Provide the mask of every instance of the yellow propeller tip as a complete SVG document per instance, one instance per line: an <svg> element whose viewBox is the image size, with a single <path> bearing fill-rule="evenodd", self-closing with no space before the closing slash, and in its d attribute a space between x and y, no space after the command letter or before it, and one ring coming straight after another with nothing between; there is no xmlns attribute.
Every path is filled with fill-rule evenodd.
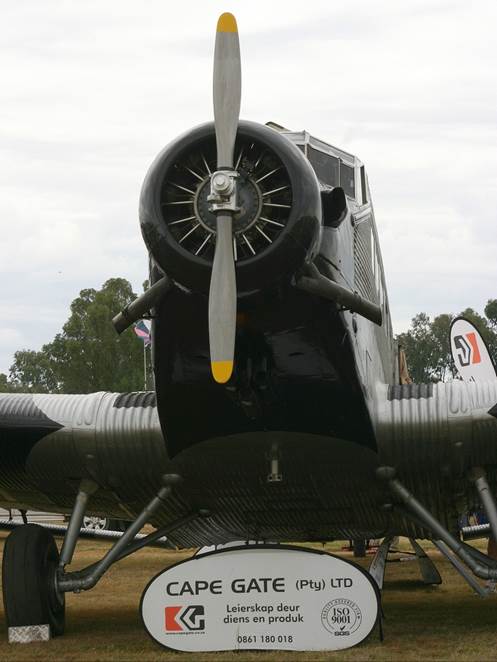
<svg viewBox="0 0 497 662"><path fill-rule="evenodd" d="M221 383L226 383L230 379L233 369L233 361L211 361L211 367L213 376L216 382Z"/></svg>
<svg viewBox="0 0 497 662"><path fill-rule="evenodd" d="M224 13L219 17L217 25L217 32L226 32L237 33L237 25L236 20L233 14L226 12L228 13Z"/></svg>

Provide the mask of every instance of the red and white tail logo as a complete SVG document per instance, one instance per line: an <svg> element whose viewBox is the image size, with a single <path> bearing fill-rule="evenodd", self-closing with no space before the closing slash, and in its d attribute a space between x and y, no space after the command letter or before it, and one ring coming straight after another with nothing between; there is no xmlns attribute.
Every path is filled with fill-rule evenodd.
<svg viewBox="0 0 497 662"><path fill-rule="evenodd" d="M458 372L464 381L482 381L495 380L497 376L495 368L487 347L482 337L474 325L464 318L457 318L451 323L450 336L451 353Z"/></svg>

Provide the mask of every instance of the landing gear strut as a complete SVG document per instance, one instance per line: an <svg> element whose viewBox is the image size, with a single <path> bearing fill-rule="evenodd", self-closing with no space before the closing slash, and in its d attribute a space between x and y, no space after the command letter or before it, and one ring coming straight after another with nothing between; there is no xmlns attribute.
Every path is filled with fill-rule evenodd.
<svg viewBox="0 0 497 662"><path fill-rule="evenodd" d="M65 618L65 593L69 591L79 592L94 587L111 565L198 517L207 516L207 511L192 513L137 540L135 536L162 506L172 490L172 486L180 482L182 478L174 473L163 476L163 484L157 494L116 541L99 562L75 572L66 572L65 566L71 563L89 496L98 488L95 483L86 480L82 481L61 550L60 557L52 535L43 527L33 524L24 525L14 530L7 539L3 559L3 590L6 618L9 629L9 641L41 641L63 633Z"/></svg>
<svg viewBox="0 0 497 662"><path fill-rule="evenodd" d="M378 468L376 472L378 478L386 483L390 491L402 505L404 513L410 517L414 522L431 532L431 538L443 554L452 553L457 559L465 564L476 577L487 580L497 581L497 561L487 555L457 539L434 517L396 477L396 470L392 467L384 466ZM497 507L494 498L489 489L484 470L478 467L471 472L470 477L480 494L484 508L489 519L492 532L497 536ZM458 570L460 564L452 563Z"/></svg>

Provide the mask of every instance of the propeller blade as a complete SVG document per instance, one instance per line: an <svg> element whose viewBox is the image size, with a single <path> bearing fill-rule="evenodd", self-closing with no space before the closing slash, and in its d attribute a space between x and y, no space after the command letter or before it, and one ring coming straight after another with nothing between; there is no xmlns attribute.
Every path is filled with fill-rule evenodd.
<svg viewBox="0 0 497 662"><path fill-rule="evenodd" d="M234 149L239 117L241 97L241 69L239 39L236 21L235 17L230 13L223 13L218 20L215 47L213 85L214 114L217 149L217 169L233 168Z"/></svg>
<svg viewBox="0 0 497 662"><path fill-rule="evenodd" d="M210 285L209 300L209 336L212 374L216 382L221 383L227 382L231 376L233 368L235 337L236 331L236 315L237 297L232 232L232 218L230 213L219 213L217 217L217 232L215 252Z"/></svg>
<svg viewBox="0 0 497 662"><path fill-rule="evenodd" d="M218 172L212 175L211 190L216 190L220 195L221 203L216 206L217 226L215 252L212 270L209 295L209 337L212 375L217 383L226 383L231 376L233 369L236 323L237 291L233 247L233 200L236 200L236 188L233 189L232 173L223 174ZM215 126L217 149L217 170L233 171L234 150L239 118L241 95L241 70L239 40L236 20L231 13L223 13L218 20L214 56L213 92Z"/></svg>

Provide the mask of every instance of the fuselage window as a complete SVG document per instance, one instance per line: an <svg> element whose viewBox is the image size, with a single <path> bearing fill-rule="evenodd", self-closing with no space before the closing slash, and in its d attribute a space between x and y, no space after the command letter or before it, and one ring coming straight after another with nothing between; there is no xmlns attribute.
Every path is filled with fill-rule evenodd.
<svg viewBox="0 0 497 662"><path fill-rule="evenodd" d="M376 244L373 233L371 230L371 272L374 276L376 269L377 260L376 255Z"/></svg>
<svg viewBox="0 0 497 662"><path fill-rule="evenodd" d="M383 302L383 289L381 277L380 263L379 262L378 255L376 255L375 274L375 285L378 296L378 301L381 306Z"/></svg>
<svg viewBox="0 0 497 662"><path fill-rule="evenodd" d="M322 183L331 186L339 186L339 160L336 158L330 155L315 149L309 145L307 153L308 158L315 171L318 178Z"/></svg>
<svg viewBox="0 0 497 662"><path fill-rule="evenodd" d="M354 168L347 165L341 162L340 171L340 185L343 189L346 195L352 198L355 198L355 187Z"/></svg>
<svg viewBox="0 0 497 662"><path fill-rule="evenodd" d="M367 191L367 186L365 168L364 166L361 166L360 170L361 180L362 202L363 205L367 203L368 202Z"/></svg>
<svg viewBox="0 0 497 662"><path fill-rule="evenodd" d="M383 306L385 297L381 274L379 248L376 242L376 240L373 230L371 233L371 263L374 282L374 290L376 297L376 302L381 306Z"/></svg>

